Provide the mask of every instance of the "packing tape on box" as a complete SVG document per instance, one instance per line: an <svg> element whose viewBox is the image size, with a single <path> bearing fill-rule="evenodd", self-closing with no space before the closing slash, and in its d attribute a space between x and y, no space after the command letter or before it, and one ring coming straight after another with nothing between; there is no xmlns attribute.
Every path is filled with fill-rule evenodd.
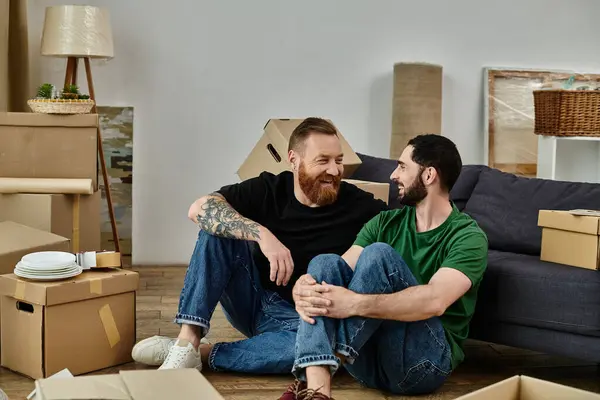
<svg viewBox="0 0 600 400"><path fill-rule="evenodd" d="M92 279L94 280L90 280L90 293L92 294L96 294L101 295L102 293L102 280L100 279Z"/></svg>
<svg viewBox="0 0 600 400"><path fill-rule="evenodd" d="M19 300L24 300L25 298L26 283L22 281L18 281L17 280L15 289L14 298L15 298Z"/></svg>
<svg viewBox="0 0 600 400"><path fill-rule="evenodd" d="M115 321L109 304L106 304L100 308L99 313L100 318L107 338L109 342L110 347L112 348L117 345L120 341L120 335Z"/></svg>
<svg viewBox="0 0 600 400"><path fill-rule="evenodd" d="M85 270L93 268L102 268L121 267L121 254L117 252L111 251L102 252L88 251L88 252L75 253L76 258L76 262Z"/></svg>

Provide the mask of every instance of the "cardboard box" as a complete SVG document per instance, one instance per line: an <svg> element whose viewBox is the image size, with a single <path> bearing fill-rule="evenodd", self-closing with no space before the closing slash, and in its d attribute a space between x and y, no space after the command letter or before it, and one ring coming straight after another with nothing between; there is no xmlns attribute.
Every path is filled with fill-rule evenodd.
<svg viewBox="0 0 600 400"><path fill-rule="evenodd" d="M241 180L246 180L257 176L264 171L266 171L277 174L290 169L288 161L288 148L289 140L293 131L304 119L270 119L264 127L264 132L258 142L237 171L237 173ZM348 177L361 165L361 160L348 143L341 133L338 130L338 135L340 139L344 156L344 177Z"/></svg>
<svg viewBox="0 0 600 400"><path fill-rule="evenodd" d="M69 239L73 240L73 221L74 215L73 211L74 196L62 194L0 194L0 221L9 220L44 231L51 232ZM97 191L91 195L80 195L79 218L79 251L93 251L100 250L101 242L100 222L101 206L101 192Z"/></svg>
<svg viewBox="0 0 600 400"><path fill-rule="evenodd" d="M538 379L525 376L515 376L458 398L454 400L504 400L506 399L515 400L600 400L600 394L593 393L570 387Z"/></svg>
<svg viewBox="0 0 600 400"><path fill-rule="evenodd" d="M124 400L162 400L175 398L179 400L223 400L223 398L201 373L196 369L188 369L160 370L143 370L121 371L117 374L88 376L69 378L53 378L43 379L35 381L36 393L35 400L97 399Z"/></svg>
<svg viewBox="0 0 600 400"><path fill-rule="evenodd" d="M87 271L72 279L49 282L23 280L12 274L0 276L1 340L1 366L35 379L47 377L67 367L75 376L132 361L131 352L136 340L136 323L135 300L140 276L136 272L120 269L109 269L104 271Z"/></svg>
<svg viewBox="0 0 600 400"><path fill-rule="evenodd" d="M387 205L389 200L389 190L390 186L389 183L383 183L366 181L349 179L345 179L343 180L354 185L361 189L374 195L375 199L383 200Z"/></svg>
<svg viewBox="0 0 600 400"><path fill-rule="evenodd" d="M599 269L600 259L600 212L580 210L567 211L539 210L538 224L542 229L541 260L595 270Z"/></svg>
<svg viewBox="0 0 600 400"><path fill-rule="evenodd" d="M0 222L0 275L5 274L12 273L16 265L24 255L34 252L43 251L70 251L70 243L69 239L49 232L40 230L11 221Z"/></svg>
<svg viewBox="0 0 600 400"><path fill-rule="evenodd" d="M2 112L0 116L0 177L17 178L86 178L91 179L95 191L98 187L97 158L97 131L99 124L98 114L62 115L53 115L37 113L10 113Z"/></svg>

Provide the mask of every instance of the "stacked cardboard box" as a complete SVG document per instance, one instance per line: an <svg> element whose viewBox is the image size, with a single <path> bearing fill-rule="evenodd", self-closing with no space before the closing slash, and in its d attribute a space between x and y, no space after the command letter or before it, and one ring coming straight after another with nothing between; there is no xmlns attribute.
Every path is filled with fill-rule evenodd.
<svg viewBox="0 0 600 400"><path fill-rule="evenodd" d="M94 251L100 249L100 205L101 197L98 188L97 157L97 132L99 121L97 114L74 115L65 116L30 113L0 113L0 178L21 178L88 179L92 180L93 194L80 196L79 215L79 251ZM33 193L0 193L0 221L9 220L50 232L73 239L74 195L59 193Z"/></svg>
<svg viewBox="0 0 600 400"><path fill-rule="evenodd" d="M131 361L131 350L135 342L135 294L140 276L135 272L112 267L121 267L120 253L95 253L100 250L100 197L97 168L98 114L63 116L29 113L0 113L0 229L0 365L33 378L45 378L66 367L76 375L118 365ZM41 251L56 251L76 253L78 264L91 269L71 279L52 281L22 279L13 274L14 268L24 255ZM89 194L62 193L60 188L53 186L36 189L32 181L55 182L59 180L70 182L74 179L83 180Z"/></svg>
<svg viewBox="0 0 600 400"><path fill-rule="evenodd" d="M294 129L301 123L304 119L269 119L263 129L263 134L237 171L240 180L246 180L257 176L264 171L278 174L289 169L287 158L289 140ZM388 203L389 193L389 184L363 181L349 179L361 164L361 160L351 147L339 130L337 130L342 145L344 172L343 176L347 182L353 184L362 189L373 194L376 198L381 199Z"/></svg>

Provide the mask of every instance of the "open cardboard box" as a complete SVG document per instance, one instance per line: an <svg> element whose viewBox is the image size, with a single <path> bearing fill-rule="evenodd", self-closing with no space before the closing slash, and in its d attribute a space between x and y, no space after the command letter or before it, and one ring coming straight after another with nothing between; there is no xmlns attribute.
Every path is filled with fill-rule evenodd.
<svg viewBox="0 0 600 400"><path fill-rule="evenodd" d="M65 400L82 399L127 400L164 400L168 399L189 400L201 399L206 400L223 400L223 398L201 373L196 369L174 369L172 370L149 370L121 371L117 374L85 376L79 377L52 378L37 380L35 384L35 395L34 400Z"/></svg>
<svg viewBox="0 0 600 400"><path fill-rule="evenodd" d="M264 171L270 172L274 174L278 174L289 169L289 164L287 160L288 154L288 146L291 135L295 128L305 120L304 119L269 119L264 127L264 131L259 140L245 160L239 168L237 174L241 180L246 180L257 176ZM338 129L338 135L340 139L344 156L343 164L344 166L344 177L349 177L362 163L360 159L343 136Z"/></svg>
<svg viewBox="0 0 600 400"><path fill-rule="evenodd" d="M463 396L457 398L454 400L600 400L600 394L590 392L526 376L515 376Z"/></svg>

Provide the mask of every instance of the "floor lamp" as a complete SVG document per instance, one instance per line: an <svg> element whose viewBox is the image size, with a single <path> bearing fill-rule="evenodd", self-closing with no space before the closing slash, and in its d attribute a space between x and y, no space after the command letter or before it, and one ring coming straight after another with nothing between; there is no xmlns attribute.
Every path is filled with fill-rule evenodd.
<svg viewBox="0 0 600 400"><path fill-rule="evenodd" d="M91 58L111 59L114 55L113 44L109 13L106 9L84 5L61 5L46 8L44 26L41 45L41 54L47 56L67 58L67 64L64 85L77 84L79 59L83 59L90 98L96 102L90 63ZM104 182L107 202L116 252L120 252L120 244L112 200L111 189L105 161L100 127L98 127L97 140L98 154ZM96 104L90 112L97 113Z"/></svg>

